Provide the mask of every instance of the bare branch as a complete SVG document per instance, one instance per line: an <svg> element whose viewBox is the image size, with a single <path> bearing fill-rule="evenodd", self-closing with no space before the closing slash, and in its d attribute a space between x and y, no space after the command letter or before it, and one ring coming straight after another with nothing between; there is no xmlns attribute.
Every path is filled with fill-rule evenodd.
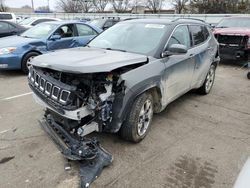
<svg viewBox="0 0 250 188"><path fill-rule="evenodd" d="M175 9L178 14L185 13L187 4L189 3L189 0L173 0L172 4L174 5Z"/></svg>
<svg viewBox="0 0 250 188"><path fill-rule="evenodd" d="M93 0L93 4L97 12L104 12L105 9L110 0Z"/></svg>

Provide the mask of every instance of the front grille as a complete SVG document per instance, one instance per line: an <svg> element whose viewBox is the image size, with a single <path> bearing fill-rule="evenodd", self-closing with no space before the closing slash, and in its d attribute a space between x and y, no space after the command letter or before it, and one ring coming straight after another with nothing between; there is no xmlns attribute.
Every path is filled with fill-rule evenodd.
<svg viewBox="0 0 250 188"><path fill-rule="evenodd" d="M229 35L227 35L217 34L216 37L218 41L221 46L225 46L226 44L226 46L239 47L245 47L247 43L248 37L246 36Z"/></svg>
<svg viewBox="0 0 250 188"><path fill-rule="evenodd" d="M34 68L30 68L30 71L28 77L29 82L32 88L32 89L36 91L36 93L38 92L44 96L53 100L54 102L59 103L62 105L66 105L70 103L71 102L70 97L72 93L71 90L73 90L76 88L67 85L56 80L43 74L43 73L37 70L34 70Z"/></svg>

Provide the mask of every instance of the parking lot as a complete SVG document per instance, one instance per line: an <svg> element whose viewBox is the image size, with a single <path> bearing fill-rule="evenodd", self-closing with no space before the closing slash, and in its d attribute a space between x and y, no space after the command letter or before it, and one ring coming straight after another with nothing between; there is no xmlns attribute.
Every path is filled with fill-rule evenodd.
<svg viewBox="0 0 250 188"><path fill-rule="evenodd" d="M113 164L105 169L97 180L90 187L166 187L177 188L181 187L206 188L224 188L232 187L237 176L245 161L250 155L250 82L246 77L247 71L236 67L221 65L217 70L217 75L214 87L210 95L201 96L191 92L169 105L162 113L155 115L150 133L145 140L138 144L133 144L122 141L118 135L104 134L93 134L99 138L104 148L113 153L114 159ZM64 171L65 160L51 141L38 124L38 120L43 114L42 108L33 101L31 92L27 85L26 77L20 71L0 71L0 78L0 183L1 187L48 187L78 187L78 163L73 163L70 171Z"/></svg>

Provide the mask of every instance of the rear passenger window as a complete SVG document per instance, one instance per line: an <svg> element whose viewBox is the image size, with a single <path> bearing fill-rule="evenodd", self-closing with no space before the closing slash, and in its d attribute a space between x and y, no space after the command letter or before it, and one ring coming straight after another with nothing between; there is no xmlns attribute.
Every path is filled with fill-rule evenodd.
<svg viewBox="0 0 250 188"><path fill-rule="evenodd" d="M4 20L11 20L13 18L11 14L0 14L0 21L1 19Z"/></svg>
<svg viewBox="0 0 250 188"><path fill-rule="evenodd" d="M97 32L93 30L93 29L88 26L81 24L76 24L77 29L78 31L78 35L81 36L98 35L97 34Z"/></svg>
<svg viewBox="0 0 250 188"><path fill-rule="evenodd" d="M208 30L206 26L203 26L203 32L205 39L205 40L209 38L210 35Z"/></svg>
<svg viewBox="0 0 250 188"><path fill-rule="evenodd" d="M190 35L189 30L187 26L180 26L176 28L169 41L168 44L167 48L169 48L171 45L176 44L181 44L187 46L187 48L190 48L191 44Z"/></svg>
<svg viewBox="0 0 250 188"><path fill-rule="evenodd" d="M206 39L204 35L203 28L203 26L198 26L199 25L195 26L190 26L190 28L193 38L193 44L196 45L203 43Z"/></svg>

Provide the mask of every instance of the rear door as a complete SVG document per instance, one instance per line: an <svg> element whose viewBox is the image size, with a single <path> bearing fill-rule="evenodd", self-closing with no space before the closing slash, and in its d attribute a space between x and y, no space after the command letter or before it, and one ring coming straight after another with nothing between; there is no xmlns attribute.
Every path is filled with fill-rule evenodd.
<svg viewBox="0 0 250 188"><path fill-rule="evenodd" d="M77 46L76 39L76 32L74 26L74 24L67 24L65 25L61 26L51 35L58 35L62 38L54 40L48 39L47 43L47 47L49 51L52 50L64 49L68 48L72 48Z"/></svg>
<svg viewBox="0 0 250 188"><path fill-rule="evenodd" d="M176 55L172 55L164 59L166 66L165 76L166 84L166 91L168 103L172 101L189 90L191 85L193 72L194 68L194 55L192 51L190 51L191 43L190 33L187 25L181 25L176 27L168 42L166 50L173 44L180 44L184 45L188 48L188 52L186 54Z"/></svg>
<svg viewBox="0 0 250 188"><path fill-rule="evenodd" d="M194 61L195 59L195 64L193 76L192 81L192 87L194 87L199 86L204 79L206 75L211 64L212 58L213 48L212 44L210 44L209 40L211 37L209 32L205 25L190 25L189 28L191 32L192 38L192 48L190 49L191 53L195 54Z"/></svg>
<svg viewBox="0 0 250 188"><path fill-rule="evenodd" d="M11 35L9 31L9 24L5 22L1 22L0 20L0 37L3 37Z"/></svg>
<svg viewBox="0 0 250 188"><path fill-rule="evenodd" d="M76 41L78 46L84 46L92 39L97 35L98 35L98 34L94 29L87 25L78 23L77 22L76 27L77 34Z"/></svg>

